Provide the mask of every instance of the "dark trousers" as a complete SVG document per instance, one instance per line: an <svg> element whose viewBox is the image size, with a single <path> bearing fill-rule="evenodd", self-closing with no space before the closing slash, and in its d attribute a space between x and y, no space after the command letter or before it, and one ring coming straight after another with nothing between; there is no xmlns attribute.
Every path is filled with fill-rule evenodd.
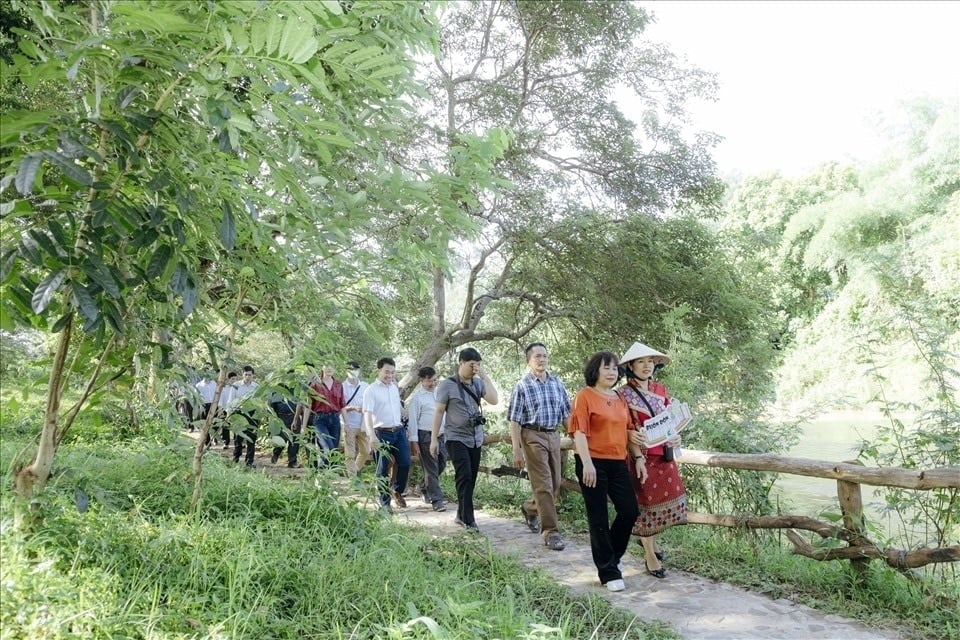
<svg viewBox="0 0 960 640"><path fill-rule="evenodd" d="M228 417L229 417L225 410L220 409L215 420L219 420L220 426L220 434L222 443L226 446L230 443L232 434Z"/></svg>
<svg viewBox="0 0 960 640"><path fill-rule="evenodd" d="M186 428L190 431L195 431L195 427L193 423L194 415L193 407L190 401L185 399L181 399L177 401L177 409L179 414L183 417Z"/></svg>
<svg viewBox="0 0 960 640"><path fill-rule="evenodd" d="M210 413L212 404L210 403L203 403L198 409L198 415L194 416L196 420L201 420L205 421ZM209 431L205 440L205 445L209 447L211 443L211 437ZM211 424L211 431L216 428L216 419ZM191 423L190 431L194 431L193 423Z"/></svg>
<svg viewBox="0 0 960 640"><path fill-rule="evenodd" d="M202 407L200 411L199 415L196 416L196 420L205 420L209 414L211 407L211 403L203 403Z"/></svg>
<svg viewBox="0 0 960 640"><path fill-rule="evenodd" d="M395 491L401 494L405 492L411 464L411 454L406 429L402 428L392 432L377 430L376 435L380 443L376 453L376 471L377 481L380 488L381 505L388 506L391 500L391 491ZM390 476L390 462L392 458L395 462L396 468L396 476L395 483L391 487Z"/></svg>
<svg viewBox="0 0 960 640"><path fill-rule="evenodd" d="M288 466L294 466L297 462L299 450L299 431L294 431L292 427L294 419L294 414L284 411L276 411L277 414L284 426L279 435L283 440L286 443ZM279 458L283 451L284 446L274 446L272 453L274 458Z"/></svg>
<svg viewBox="0 0 960 640"><path fill-rule="evenodd" d="M627 465L625 460L592 459L597 477L596 485L591 488L583 485L583 464L580 456L575 456L575 472L580 484L588 522L592 556L598 571L598 576L602 584L623 577L617 566L628 546L633 526L636 521L639 511ZM608 496L613 504L616 514L613 524L609 523L607 501Z"/></svg>
<svg viewBox="0 0 960 640"><path fill-rule="evenodd" d="M461 442L447 441L447 453L455 471L455 483L458 501L457 516L464 525L475 525L474 505L473 496L480 465L481 447L469 447Z"/></svg>
<svg viewBox="0 0 960 640"><path fill-rule="evenodd" d="M439 447L438 454L435 459L430 452L431 432L426 430L418 430L418 441L420 462L424 473L424 497L433 504L443 501L443 496L438 477L443 473L446 465L445 444L443 435L439 436Z"/></svg>
<svg viewBox="0 0 960 640"><path fill-rule="evenodd" d="M249 414L240 412L249 425L241 432L236 434L234 440L233 460L238 463L242 453L244 445L246 445L246 450L245 461L248 466L252 466L254 462L258 425L253 416Z"/></svg>

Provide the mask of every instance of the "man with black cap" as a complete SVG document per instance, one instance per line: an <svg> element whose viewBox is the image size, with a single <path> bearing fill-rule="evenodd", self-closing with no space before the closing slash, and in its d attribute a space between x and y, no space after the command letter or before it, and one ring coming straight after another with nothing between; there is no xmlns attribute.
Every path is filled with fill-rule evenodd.
<svg viewBox="0 0 960 640"><path fill-rule="evenodd" d="M498 390L480 364L482 358L475 348L465 348L459 352L457 374L439 383L436 392L436 406L431 433L430 454L437 457L439 451L439 427L444 424L448 456L454 467L458 503L455 523L474 531L479 531L474 516L473 494L478 473L484 434L483 426L485 422L480 401L485 400L493 406L499 402Z"/></svg>

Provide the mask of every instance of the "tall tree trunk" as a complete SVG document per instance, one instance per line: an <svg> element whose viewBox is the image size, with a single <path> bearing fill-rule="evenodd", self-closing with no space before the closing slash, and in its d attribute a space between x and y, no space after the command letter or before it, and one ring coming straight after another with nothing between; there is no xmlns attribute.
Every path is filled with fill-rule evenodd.
<svg viewBox="0 0 960 640"><path fill-rule="evenodd" d="M433 336L430 342L408 371L398 383L402 396L406 397L413 388L417 381L417 373L420 368L426 366L433 366L451 346L447 335L445 317L445 277L443 271L439 268L435 268L433 272L433 316L432 320Z"/></svg>

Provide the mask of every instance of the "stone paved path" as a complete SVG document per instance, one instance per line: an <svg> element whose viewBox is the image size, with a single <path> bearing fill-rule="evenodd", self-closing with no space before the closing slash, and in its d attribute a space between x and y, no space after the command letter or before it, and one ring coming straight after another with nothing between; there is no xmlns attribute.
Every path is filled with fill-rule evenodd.
<svg viewBox="0 0 960 640"><path fill-rule="evenodd" d="M857 622L833 615L829 615L784 599L776 600L728 584L717 582L671 568L666 579L660 580L646 575L640 555L632 555L625 563L624 579L627 587L624 592L612 593L600 586L591 557L588 539L566 538L567 548L559 553L542 547L540 536L530 533L518 517L514 520L477 512L477 521L480 531L498 551L514 556L522 563L545 572L575 593L590 593L603 597L616 607L629 610L642 619L660 621L668 624L687 640L707 640L776 639L781 640L880 640L901 638L897 633L870 629ZM409 498L407 509L398 509L395 517L399 521L422 527L437 535L457 533L462 529L453 523L456 508L438 514L417 498Z"/></svg>
<svg viewBox="0 0 960 640"><path fill-rule="evenodd" d="M600 586L594 567L587 538L568 537L566 549L558 553L542 546L540 536L530 533L518 516L515 520L477 512L476 517L480 531L497 551L511 555L527 566L541 570L577 594L591 593L607 599L614 606L631 611L641 619L665 622L687 640L893 640L905 637L893 631L871 629L858 622L821 612L785 599L774 600L766 596L667 567L669 576L661 581L645 574L641 556L633 555L625 563L624 579L627 589L613 594ZM447 512L436 513L416 496L410 496L407 508L395 511L397 521L424 528L435 536L461 533L462 529L454 524L455 504L449 503ZM256 469L272 476L301 478L310 473L304 469L288 470L282 462L273 466L263 451L258 451ZM219 451L225 457L229 452Z"/></svg>

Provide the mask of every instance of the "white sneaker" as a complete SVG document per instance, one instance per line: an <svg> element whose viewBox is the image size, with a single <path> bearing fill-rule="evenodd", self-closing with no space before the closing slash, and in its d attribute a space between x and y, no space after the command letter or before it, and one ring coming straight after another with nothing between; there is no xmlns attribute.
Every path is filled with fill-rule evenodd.
<svg viewBox="0 0 960 640"><path fill-rule="evenodd" d="M625 585L623 579L615 579L607 582L605 586L609 591L614 592L619 592L625 590Z"/></svg>

